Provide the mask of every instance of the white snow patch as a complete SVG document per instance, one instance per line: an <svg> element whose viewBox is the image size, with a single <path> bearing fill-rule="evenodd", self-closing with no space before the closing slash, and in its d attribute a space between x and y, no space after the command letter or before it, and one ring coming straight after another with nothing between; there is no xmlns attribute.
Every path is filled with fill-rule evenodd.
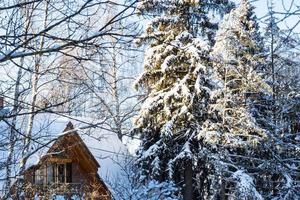
<svg viewBox="0 0 300 200"><path fill-rule="evenodd" d="M263 200L263 198L257 191L254 184L252 177L247 174L242 170L238 170L233 174L233 178L237 181L236 192L237 194L236 198L241 199L248 199L248 197L252 197L252 199L259 200Z"/></svg>

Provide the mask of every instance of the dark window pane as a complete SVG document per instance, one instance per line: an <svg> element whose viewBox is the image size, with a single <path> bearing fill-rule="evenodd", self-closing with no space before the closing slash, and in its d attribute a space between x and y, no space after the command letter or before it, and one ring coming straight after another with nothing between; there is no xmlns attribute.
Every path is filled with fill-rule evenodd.
<svg viewBox="0 0 300 200"><path fill-rule="evenodd" d="M53 164L52 166L53 174L53 178L52 178L54 183L55 182L57 181L56 176L57 178L56 172L57 174L56 169L56 164Z"/></svg>
<svg viewBox="0 0 300 200"><path fill-rule="evenodd" d="M32 183L36 183L36 177L35 179L36 174L35 176L35 171L33 171L32 174Z"/></svg>
<svg viewBox="0 0 300 200"><path fill-rule="evenodd" d="M66 176L66 181L67 183L71 183L72 181L72 163L67 163L66 166L66 174L67 178Z"/></svg>
<svg viewBox="0 0 300 200"><path fill-rule="evenodd" d="M58 165L57 169L58 177L58 182L63 183L65 182L65 169L64 171L65 165L63 164L58 164L57 167Z"/></svg>

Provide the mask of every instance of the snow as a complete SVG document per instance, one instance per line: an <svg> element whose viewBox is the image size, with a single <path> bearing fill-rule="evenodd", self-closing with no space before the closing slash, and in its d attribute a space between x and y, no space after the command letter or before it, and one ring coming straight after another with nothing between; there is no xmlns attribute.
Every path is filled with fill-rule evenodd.
<svg viewBox="0 0 300 200"><path fill-rule="evenodd" d="M178 40L182 42L186 41L187 40L191 40L193 38L192 34L191 34L187 31L185 31L181 33L177 36L176 35L176 40Z"/></svg>
<svg viewBox="0 0 300 200"><path fill-rule="evenodd" d="M159 140L159 141L152 145L148 150L144 152L141 158L140 158L141 160L146 158L148 157L155 156L155 153L162 148L163 148L163 146L161 140Z"/></svg>
<svg viewBox="0 0 300 200"><path fill-rule="evenodd" d="M54 198L54 200L64 200L65 199L64 196L60 195L55 195Z"/></svg>
<svg viewBox="0 0 300 200"><path fill-rule="evenodd" d="M177 160L184 159L192 159L193 157L193 155L190 149L190 145L188 141L184 144L184 145L181 151L173 160L173 162L176 162Z"/></svg>
<svg viewBox="0 0 300 200"><path fill-rule="evenodd" d="M0 116L4 116L9 114L11 112L11 108L7 107L0 109Z"/></svg>
<svg viewBox="0 0 300 200"><path fill-rule="evenodd" d="M162 134L164 134L166 136L170 136L174 133L172 133L172 127L174 122L175 121L172 120L168 121L162 128L162 132L161 130Z"/></svg>
<svg viewBox="0 0 300 200"><path fill-rule="evenodd" d="M233 178L237 181L237 191L236 198L241 199L248 199L248 197L251 197L251 199L259 200L263 200L262 196L257 192L253 181L252 177L251 177L243 171L242 170L238 170L233 174Z"/></svg>
<svg viewBox="0 0 300 200"><path fill-rule="evenodd" d="M60 195L53 195L53 200L66 200L69 198L64 197L66 196ZM72 195L74 196L71 196L71 200L81 200L82 198L76 195ZM37 200L39 199L37 196Z"/></svg>
<svg viewBox="0 0 300 200"><path fill-rule="evenodd" d="M175 55L171 55L167 57L164 61L161 67L163 72L166 72L170 66L171 64L172 66L172 61L173 63L176 59L176 56Z"/></svg>

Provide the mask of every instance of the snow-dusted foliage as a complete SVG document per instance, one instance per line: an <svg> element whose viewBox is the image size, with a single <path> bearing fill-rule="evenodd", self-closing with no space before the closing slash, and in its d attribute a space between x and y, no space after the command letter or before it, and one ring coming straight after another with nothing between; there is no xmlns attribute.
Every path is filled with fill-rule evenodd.
<svg viewBox="0 0 300 200"><path fill-rule="evenodd" d="M118 174L113 178L115 179L105 180L111 190L113 199L118 200L141 200L145 199L154 200L173 200L177 199L178 190L176 186L173 182L160 182L152 180L144 184L140 179L136 177L139 169L135 165L135 158L129 155L122 159L122 161L116 160L121 169ZM145 178L139 177L143 180Z"/></svg>
<svg viewBox="0 0 300 200"><path fill-rule="evenodd" d="M199 153L201 143L197 138L197 133L202 123L207 116L207 107L212 86L208 75L211 65L209 54L216 24L211 22L208 13L214 12L220 14L227 12L233 4L226 1L218 1L158 0L144 0L139 3L138 8L139 14L155 16L147 26L144 34L137 40L138 44L149 44L145 54L144 71L137 81L137 87L148 91L147 97L135 122L137 133L141 135L142 144L138 154L137 164L140 169L141 180L146 184L153 180L161 183L166 182L174 182L179 189L179 194L177 198L191 199L203 198L203 188L198 180L203 172L201 166L201 157Z"/></svg>
<svg viewBox="0 0 300 200"><path fill-rule="evenodd" d="M203 141L221 144L228 146L243 147L251 145L254 146L267 136L266 132L258 126L255 119L250 112L251 105L255 99L259 98L262 93L271 92L270 87L263 81L257 70L263 63L262 57L261 39L258 32L258 27L253 10L246 0L243 0L238 8L235 9L224 17L216 36L216 42L213 48L212 55L214 58L214 68L212 73L215 83L215 88L211 96L212 103L209 108L210 113L215 113L214 118L207 121L204 125L199 137L205 139Z"/></svg>
<svg viewBox="0 0 300 200"><path fill-rule="evenodd" d="M256 182L255 178L252 174L253 168L260 166L263 169L263 160L261 156L264 154L268 155L264 149L268 147L268 143L269 135L268 131L261 127L253 115L254 102L260 99L262 94L271 93L271 88L265 82L259 73L259 69L263 67L265 62L262 56L263 52L260 35L258 31L258 27L252 6L245 0L243 0L238 7L225 16L216 34L216 42L212 49L211 54L213 65L209 72L211 83L207 108L207 117L197 133L198 138L203 144L203 149L206 149L206 158L207 166L205 166L208 179L210 186L210 191L207 195L213 198L221 198L234 196L243 194L246 199L249 197L260 196L256 188ZM243 169L243 180L245 185L240 186L231 181L232 173L236 173ZM260 158L254 161L254 157ZM239 178L234 176L234 180Z"/></svg>
<svg viewBox="0 0 300 200"><path fill-rule="evenodd" d="M300 199L300 187L299 158L300 154L299 150L300 114L300 97L299 82L300 78L299 73L299 52L293 44L294 41L298 40L298 36L294 35L290 33L290 30L285 30L277 24L278 19L277 19L272 7L270 6L269 15L266 21L267 25L265 29L264 44L268 52L266 55L268 66L266 72L268 79L273 91L272 98L272 106L270 110L272 111L272 121L274 129L272 129L272 133L274 144L272 150L277 162L273 166L271 180L276 181L278 190L269 196L280 199ZM287 39L287 34L291 34L291 36ZM280 165L281 170L278 169Z"/></svg>
<svg viewBox="0 0 300 200"><path fill-rule="evenodd" d="M268 125L266 122L272 123L266 110L266 105L260 110L256 103L261 103L262 99L272 94L272 89L263 79L261 73L266 65L266 61L263 58L262 40L258 31L258 27L252 7L246 0L242 0L240 5L225 16L216 35L216 41L211 54L213 58L212 80L214 80L215 84L210 97L210 103L208 107L209 117L203 125L198 137L205 142L209 148L218 152L214 154L213 168L221 178L213 175L210 179L212 183L213 194L217 194L220 191L235 199L262 199L262 195L268 198L274 198L278 197L284 193L288 195L295 195L294 191L298 188L295 176L290 179L283 178L286 170L295 172L291 167L287 167L283 161L279 161L280 154L286 154L286 152L292 152L295 147L289 143L289 148L276 140L276 136L272 135L272 125ZM285 161L291 165L290 158ZM284 183L293 183L288 186ZM275 140L277 145L273 146Z"/></svg>
<svg viewBox="0 0 300 200"><path fill-rule="evenodd" d="M144 186L140 187L142 188L137 188L139 192L137 194L135 198L137 200L141 199L154 200L175 200L179 199L175 196L177 192L177 189L175 184L171 182L163 182L161 183L157 181L150 181L149 183Z"/></svg>
<svg viewBox="0 0 300 200"><path fill-rule="evenodd" d="M252 177L240 170L239 170L235 172L232 177L236 181L237 189L234 194L235 199L241 199L258 200L263 200L262 196L258 193L254 184Z"/></svg>
<svg viewBox="0 0 300 200"><path fill-rule="evenodd" d="M300 114L300 95L295 92L290 92L287 97L283 100L278 100L278 103L281 102L281 106L276 107L281 109L277 109L275 114L278 118L276 120L277 130L274 134L274 140L276 144L276 148L274 148L274 152L276 152L276 156L278 161L277 166L282 164L282 169L279 173L275 168L273 171L273 179L282 184L277 195L276 193L276 197L278 196L283 199L300 199L300 175L299 171L300 165L299 159L300 155L300 138L299 134L300 128L300 124L299 120Z"/></svg>
<svg viewBox="0 0 300 200"><path fill-rule="evenodd" d="M145 53L144 72L137 81L137 86L147 91L147 97L135 122L137 133L141 135L142 144L138 154L137 165L139 169L137 174L145 185L154 181L161 183L174 183L178 189L178 199L230 199L297 198L298 180L295 169L300 168L293 157L281 156L287 152L299 151L296 134L292 136L293 140L289 145L283 145L272 135L275 125L271 119L272 115L271 97L274 91L265 80L267 62L257 21L252 7L247 0L242 0L239 6L225 16L216 34L212 33L211 26L206 27L209 17L198 11L207 11L208 6L207 2L187 1L140 1L138 8L140 13L144 15L148 14L156 16L148 25L145 32L138 40L139 44L150 44ZM292 106L289 110L293 112L297 109L291 101ZM294 117L289 112L288 117ZM214 39L210 37L216 35Z"/></svg>
<svg viewBox="0 0 300 200"><path fill-rule="evenodd" d="M242 0L238 7L225 16L216 35L216 41L211 54L213 58L213 67L211 76L215 83L210 98L210 103L208 107L209 117L202 126L202 130L198 134L199 139L203 140L212 151L217 151L214 155L214 162L212 162L214 170L219 176L211 176L212 187L213 189L212 195L216 197L224 195L229 197L236 196L237 199L260 199L260 194L257 192L255 182L251 174L254 167L262 164L261 161L254 160L254 156L258 158L266 153L263 149L268 147L268 131L262 128L253 115L254 102L260 99L261 95L272 91L268 85L267 85L258 72L265 62L262 58L263 50L261 46L261 38L258 31L258 27L252 6L246 0ZM232 177L240 183L235 184L228 180L232 173L236 174ZM246 170L241 173L241 169Z"/></svg>

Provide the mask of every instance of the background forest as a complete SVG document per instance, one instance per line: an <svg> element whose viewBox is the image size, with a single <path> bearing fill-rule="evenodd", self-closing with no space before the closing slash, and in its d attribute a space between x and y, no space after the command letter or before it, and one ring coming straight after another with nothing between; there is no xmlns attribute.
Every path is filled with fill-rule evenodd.
<svg viewBox="0 0 300 200"><path fill-rule="evenodd" d="M204 0L4 0L0 2L0 182L1 197L22 199L23 190L22 179L31 156L45 145L44 137L51 137L42 130L36 130L35 124L41 121L41 114L67 118L82 123L80 129L96 128L114 133L128 149L127 156L114 160L120 166L122 175L118 178L105 180L111 191L114 199L186 199L300 199L300 68L299 63L300 3L292 0L260 0L254 1ZM17 181L17 197L13 196L10 188Z"/></svg>

